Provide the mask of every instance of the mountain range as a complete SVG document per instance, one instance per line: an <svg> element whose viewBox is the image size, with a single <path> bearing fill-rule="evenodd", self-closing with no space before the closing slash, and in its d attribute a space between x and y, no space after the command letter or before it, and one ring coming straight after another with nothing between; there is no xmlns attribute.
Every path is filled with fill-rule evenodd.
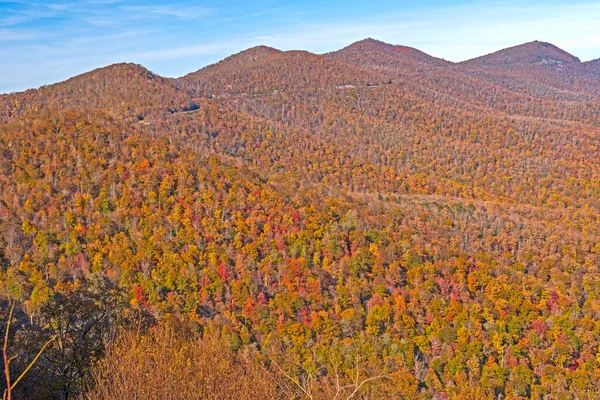
<svg viewBox="0 0 600 400"><path fill-rule="evenodd" d="M563 89L579 90L577 84L582 85L600 74L599 60L585 62L549 43L536 41L512 47L459 63L454 63L434 57L411 47L393 45L372 39L365 39L338 51L321 55L300 51L282 51L264 46L255 47L231 56L216 64L209 66L178 79L163 78L138 65L128 64L117 64L95 70L60 83L25 92L2 95L3 102L22 100L32 103L46 102L48 96L67 97L72 94L87 95L86 90L93 90L91 102L106 89L106 97L117 98L127 101L128 90L144 97L144 93L163 90L169 99L181 97L172 87L185 88L188 95L199 96L220 80L230 79L234 84L244 79L252 81L252 75L263 70L274 82L260 82L266 89L306 83L342 86L344 84L363 84L369 80L376 82L391 78L399 79L417 74L423 75L434 71L443 76L451 75L455 78L468 80L485 75L496 86L498 76L519 72L527 79L544 77L547 81L545 90L551 92L557 85ZM239 87L238 89L260 89L253 87ZM203 88L194 90L190 88L195 85ZM299 76L286 74L304 75L303 81ZM117 85L108 84L114 80ZM73 101L83 101L74 97ZM18 110L9 110L18 114Z"/></svg>

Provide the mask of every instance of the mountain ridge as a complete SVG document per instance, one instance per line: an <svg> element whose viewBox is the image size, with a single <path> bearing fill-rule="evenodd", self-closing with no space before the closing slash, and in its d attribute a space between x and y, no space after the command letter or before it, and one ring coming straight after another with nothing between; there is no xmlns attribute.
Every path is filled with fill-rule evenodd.
<svg viewBox="0 0 600 400"><path fill-rule="evenodd" d="M401 69L410 63L427 64L440 67L448 67L461 65L482 67L487 66L517 65L521 66L532 65L553 65L578 64L594 67L600 63L600 59L583 62L578 58L550 43L534 41L502 49L495 52L456 63L432 56L418 49L412 47L387 43L373 38L367 38L348 45L338 50L327 53L321 55L302 50L283 51L272 47L261 45L252 47L231 55L216 63L208 65L177 78L166 78L149 70L142 65L129 62L116 63L91 70L56 83L28 89L22 91L0 94L1 97L25 93L65 84L96 75L101 75L110 71L137 73L150 79L158 79L175 82L188 79L197 74L217 74L223 68L235 68L246 69L267 61L275 56L287 56L296 52L329 58L363 67L378 67L390 69ZM515 51L524 50L524 60L512 61L515 57ZM384 55L392 58L387 61L387 65L381 60ZM536 53L536 49L548 49L540 54Z"/></svg>
<svg viewBox="0 0 600 400"><path fill-rule="evenodd" d="M539 99L554 98L566 102L558 107L567 110L572 108L571 101L576 92L588 93L593 96L600 96L600 90L592 89L600 74L600 59L582 63L578 58L549 43L535 41L511 47L461 63L454 63L434 57L412 47L393 45L369 37L331 53L317 54L301 50L282 51L268 46L255 46L232 55L220 61L178 78L164 78L139 64L129 63L118 63L84 73L55 84L0 96L0 120L5 121L28 112L47 108L49 102L68 107L102 109L114 115L127 114L129 119L144 119L152 114L191 110L199 97L270 96L289 89L300 90L304 88L332 90L347 88L374 87L389 84L408 85L426 97L440 91L447 96L460 93L460 97L475 95L480 84L501 90L500 98L488 101L490 106L525 110L525 105L515 108L515 101L521 102L529 96ZM414 86L415 80L425 84L427 89ZM532 68L541 65L553 68ZM524 72L513 72L524 68Z"/></svg>

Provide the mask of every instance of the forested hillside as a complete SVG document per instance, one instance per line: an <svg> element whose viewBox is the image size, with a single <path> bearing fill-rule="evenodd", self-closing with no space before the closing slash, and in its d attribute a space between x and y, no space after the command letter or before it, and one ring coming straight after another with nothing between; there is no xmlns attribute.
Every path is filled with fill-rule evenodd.
<svg viewBox="0 0 600 400"><path fill-rule="evenodd" d="M0 96L0 266L2 331L10 330L5 347L12 360L13 383L41 349L45 351L12 392L14 398L163 398L384 399L593 399L600 390L600 77L598 61L584 62L548 43L533 42L455 65L411 48L367 39L333 53L284 52L266 47L253 48L178 79L165 79L135 64L113 65L52 86Z"/></svg>

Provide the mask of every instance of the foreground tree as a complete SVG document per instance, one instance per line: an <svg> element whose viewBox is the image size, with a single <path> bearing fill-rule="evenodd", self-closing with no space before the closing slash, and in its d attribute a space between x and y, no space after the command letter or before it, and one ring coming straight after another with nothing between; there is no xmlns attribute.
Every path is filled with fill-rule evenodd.
<svg viewBox="0 0 600 400"><path fill-rule="evenodd" d="M4 367L4 374L6 385L3 395L3 400L11 400L14 389L21 380L23 379L38 360L47 347L57 338L53 336L49 339L46 342L31 361L27 364L25 368L14 381L12 377L10 365L12 361L16 359L19 355L9 355L9 348L10 332L16 301L11 299L10 304L10 310L7 319L4 336L3 348L2 348Z"/></svg>
<svg viewBox="0 0 600 400"><path fill-rule="evenodd" d="M63 399L67 400L77 393L88 376L91 365L103 355L105 347L109 342L111 337L122 323L123 316L122 312L123 299L119 290L113 287L107 281L95 279L85 283L64 284L56 287L53 300L42 308L41 318L50 331L52 336L56 338L49 347L43 361L45 369L52 374L55 387L54 392Z"/></svg>
<svg viewBox="0 0 600 400"><path fill-rule="evenodd" d="M76 397L88 379L90 366L103 356L105 346L120 328L131 323L141 324L130 313L123 309L124 299L121 291L102 279L90 279L83 282L57 284L51 298L38 310L33 314L26 314L26 304L13 300L9 300L3 329L4 339L3 353L5 378L0 390L5 390L5 398L66 399Z"/></svg>

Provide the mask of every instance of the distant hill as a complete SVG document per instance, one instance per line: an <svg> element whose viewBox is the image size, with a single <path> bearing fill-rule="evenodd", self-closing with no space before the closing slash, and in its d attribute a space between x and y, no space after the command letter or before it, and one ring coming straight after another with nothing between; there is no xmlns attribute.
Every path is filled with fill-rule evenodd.
<svg viewBox="0 0 600 400"><path fill-rule="evenodd" d="M0 118L13 117L50 108L64 109L68 108L89 109L107 111L116 116L125 116L129 118L142 118L147 114L161 113L178 110L189 104L189 97L177 88L174 81L156 75L140 65L129 63L123 63L100 68L80 75L59 83L19 93L0 96Z"/></svg>
<svg viewBox="0 0 600 400"><path fill-rule="evenodd" d="M522 66L530 66L534 65L545 66L557 66L581 62L578 58L559 48L549 43L537 41L534 41L505 49L486 55L463 62L462 64L472 66L488 66L499 67Z"/></svg>
<svg viewBox="0 0 600 400"><path fill-rule="evenodd" d="M358 65L364 67L388 69L396 70L415 66L415 64L427 64L439 66L447 66L453 63L429 55L419 50L410 47L393 45L373 39L369 38L364 40L354 43L340 50L327 54L327 56L350 64Z"/></svg>
<svg viewBox="0 0 600 400"><path fill-rule="evenodd" d="M230 70L243 70L264 62L269 59L269 57L282 53L281 51L267 46L257 46L252 48L251 48L230 56L217 63L208 66L198 71L190 73L182 79L191 78L195 75L202 74L202 75L217 74Z"/></svg>

